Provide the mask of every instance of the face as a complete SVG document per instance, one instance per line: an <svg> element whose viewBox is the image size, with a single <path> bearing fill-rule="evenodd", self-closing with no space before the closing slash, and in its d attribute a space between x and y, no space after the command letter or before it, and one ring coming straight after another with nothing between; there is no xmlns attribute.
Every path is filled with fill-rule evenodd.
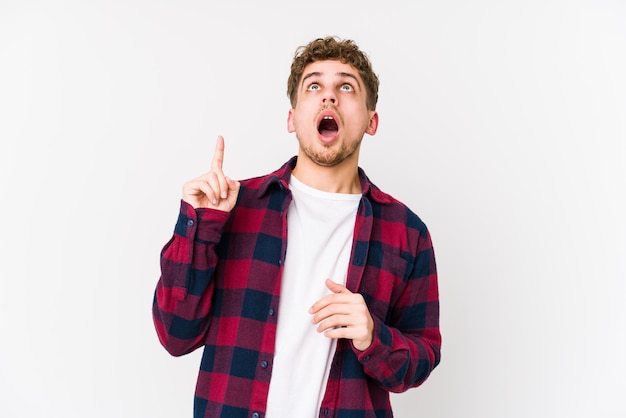
<svg viewBox="0 0 626 418"><path fill-rule="evenodd" d="M346 162L358 163L358 155L362 139L364 134L374 135L377 129L378 117L377 112L366 109L366 90L358 71L351 65L332 60L313 62L306 66L298 89L296 106L288 112L288 132L295 132L300 146L299 158L307 158L318 165L330 167Z"/></svg>

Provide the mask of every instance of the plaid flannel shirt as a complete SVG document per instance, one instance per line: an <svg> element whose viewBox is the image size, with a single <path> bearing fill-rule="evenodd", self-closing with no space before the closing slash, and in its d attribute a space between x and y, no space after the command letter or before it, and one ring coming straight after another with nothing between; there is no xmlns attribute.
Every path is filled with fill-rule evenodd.
<svg viewBox="0 0 626 418"><path fill-rule="evenodd" d="M161 252L161 276L156 287L153 306L154 323L161 344L174 356L184 355L204 345L194 400L194 418L264 418L271 375L278 315L289 315L289 312L278 312L282 271L287 243L287 209L291 200L288 181L296 161L295 157L270 175L242 181L236 207L229 213L208 209L194 209L183 201L173 236ZM357 350L349 340L339 339L319 414L320 417L393 417L388 392L401 392L421 384L440 361L439 301L435 259L429 233L423 222L404 205L378 189L359 167L359 173L363 194L358 210L346 287L364 297L374 322L374 336L370 347L364 351Z"/></svg>

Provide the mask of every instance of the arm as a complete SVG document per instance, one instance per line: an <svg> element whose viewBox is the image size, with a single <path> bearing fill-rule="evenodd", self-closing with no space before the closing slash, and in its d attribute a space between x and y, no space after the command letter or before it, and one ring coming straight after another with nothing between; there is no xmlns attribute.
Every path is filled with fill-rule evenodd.
<svg viewBox="0 0 626 418"><path fill-rule="evenodd" d="M391 318L388 324L379 318L373 316L373 337L371 345L364 351L354 350L363 366L365 373L386 389L393 392L402 392L423 383L440 361L441 336L439 326L439 311L438 286L435 259L430 236L424 228L418 243L417 254L411 267L410 275L403 292L392 310Z"/></svg>
<svg viewBox="0 0 626 418"><path fill-rule="evenodd" d="M161 343L170 354L178 356L192 351L202 345L206 331L210 323L209 315L214 288L213 273L217 264L215 249L220 240L222 228L228 217L228 212L206 209L195 209L183 200L180 212L173 236L161 251L161 276L156 287L153 304L153 318L156 331Z"/></svg>
<svg viewBox="0 0 626 418"><path fill-rule="evenodd" d="M317 325L318 332L323 332L328 338L343 338L351 340L351 347L361 363L366 374L388 391L401 392L422 383L439 362L441 339L439 328L439 312L437 278L434 255L430 238L425 227L417 245L416 256L412 264L407 264L407 282L387 283L388 286L403 286L403 290L393 306L389 307L388 323L371 313L363 296L329 280L326 285L333 293L317 301L309 311L313 316L312 322Z"/></svg>
<svg viewBox="0 0 626 418"><path fill-rule="evenodd" d="M194 350L202 344L210 322L209 316L214 287L213 274L217 264L216 247L220 240L223 228L236 202L240 186L239 182L230 179L223 174L222 167L224 148L224 141L220 135L217 141L210 172L184 184L180 213L173 236L163 249L161 255L161 275L155 291L153 303L153 319L160 342L171 355L182 355Z"/></svg>

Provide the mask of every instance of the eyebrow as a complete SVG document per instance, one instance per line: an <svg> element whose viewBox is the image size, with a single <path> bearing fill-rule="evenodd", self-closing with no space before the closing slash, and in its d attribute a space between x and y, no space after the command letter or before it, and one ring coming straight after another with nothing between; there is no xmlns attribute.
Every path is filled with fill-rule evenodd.
<svg viewBox="0 0 626 418"><path fill-rule="evenodd" d="M358 79L357 78L354 74L345 72L338 72L334 75L345 77L347 77L353 79L359 88L361 90L361 86ZM316 76L320 76L324 73L320 72L313 72L306 74L302 79L302 80L301 84L304 85L304 83L308 78Z"/></svg>

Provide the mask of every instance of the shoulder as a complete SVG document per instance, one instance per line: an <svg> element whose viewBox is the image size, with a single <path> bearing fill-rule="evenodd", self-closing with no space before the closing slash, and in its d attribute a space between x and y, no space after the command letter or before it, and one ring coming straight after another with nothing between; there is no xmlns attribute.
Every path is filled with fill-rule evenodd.
<svg viewBox="0 0 626 418"><path fill-rule="evenodd" d="M240 180L240 190L235 210L239 207L262 208L281 210L284 201L287 197L288 184L292 169L295 162L295 156L278 169L270 173L258 176Z"/></svg>
<svg viewBox="0 0 626 418"><path fill-rule="evenodd" d="M275 185L279 187L288 187L289 178L290 178L292 170L295 165L296 157L292 157L292 158L276 170L270 173L246 179L240 181L242 188L248 191L254 192L255 191L259 194L265 194L266 191Z"/></svg>
<svg viewBox="0 0 626 418"><path fill-rule="evenodd" d="M427 233L427 226L416 212L415 212L404 203L391 195L383 191L370 181L367 196L371 204L374 218L386 222L403 225L408 229L419 231L422 233Z"/></svg>

